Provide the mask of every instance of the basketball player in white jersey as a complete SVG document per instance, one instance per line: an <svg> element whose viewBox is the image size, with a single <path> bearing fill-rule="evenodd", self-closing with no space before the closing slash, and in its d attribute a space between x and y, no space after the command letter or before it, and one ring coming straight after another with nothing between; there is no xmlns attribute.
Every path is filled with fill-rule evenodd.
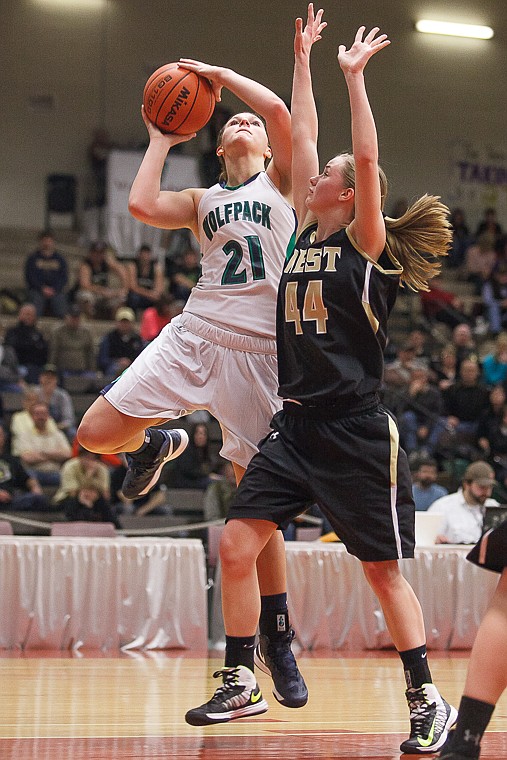
<svg viewBox="0 0 507 760"><path fill-rule="evenodd" d="M151 140L130 192L129 211L144 223L167 229L189 228L202 245L202 274L180 316L176 317L113 384L105 388L84 416L77 434L84 448L101 453L127 452L128 468L122 490L128 499L145 493L157 482L164 463L180 455L189 441L185 431L158 429L157 425L198 410L208 410L221 424L223 439L222 455L233 462L238 483L257 448L257 443L268 433L271 417L279 409L275 331L277 287L286 256L293 243L296 219L291 204L291 137L289 112L281 99L265 87L230 70L182 58L182 66L209 78L218 100L224 85L255 112L242 112L230 118L219 134L217 152L225 170L220 182L209 189L193 188L178 192L160 190L160 179L169 148L194 137L162 133L142 114ZM288 622L285 557L282 534L278 530L258 560L258 576L262 599L260 622L262 653L258 647L258 663L273 676L275 698L288 707L301 707L307 702L307 690L290 648L294 634ZM244 664L238 676L256 685L254 670L254 636L226 636L225 667ZM268 703L256 694L251 712L265 712Z"/></svg>

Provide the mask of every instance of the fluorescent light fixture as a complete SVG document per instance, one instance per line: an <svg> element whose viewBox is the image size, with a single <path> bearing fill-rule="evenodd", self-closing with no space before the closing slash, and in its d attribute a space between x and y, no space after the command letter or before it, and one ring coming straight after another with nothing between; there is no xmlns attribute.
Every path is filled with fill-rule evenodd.
<svg viewBox="0 0 507 760"><path fill-rule="evenodd" d="M105 7L107 0L35 0L38 4L43 5L58 7L70 10L84 9L97 10Z"/></svg>
<svg viewBox="0 0 507 760"><path fill-rule="evenodd" d="M417 31L425 33L483 39L488 39L492 38L494 33L492 28L486 26L431 20L424 19L416 22L416 27Z"/></svg>

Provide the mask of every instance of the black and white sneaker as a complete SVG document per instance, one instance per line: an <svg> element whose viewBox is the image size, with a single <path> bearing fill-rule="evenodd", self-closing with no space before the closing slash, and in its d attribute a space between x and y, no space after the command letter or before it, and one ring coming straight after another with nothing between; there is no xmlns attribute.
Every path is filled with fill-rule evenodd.
<svg viewBox="0 0 507 760"><path fill-rule="evenodd" d="M213 673L214 678L222 677L223 685L218 687L210 701L196 708L190 710L185 714L185 719L188 724L195 726L211 725L230 721L238 718L247 717L263 713L268 710L268 704L263 698L255 676L249 668L241 665L233 668L224 668Z"/></svg>
<svg viewBox="0 0 507 760"><path fill-rule="evenodd" d="M274 683L273 694L280 704L290 708L296 708L303 707L308 701L308 690L302 675L299 671L291 646L296 633L290 628L286 635L279 639L271 640L265 635L261 634L254 653L254 662L259 669L271 676Z"/></svg>
<svg viewBox="0 0 507 760"><path fill-rule="evenodd" d="M411 732L409 738L401 744L400 751L411 754L434 753L444 745L449 730L457 720L457 710L446 702L440 695L435 684L424 684L419 688L412 688L405 691L410 711Z"/></svg>
<svg viewBox="0 0 507 760"><path fill-rule="evenodd" d="M157 432L161 433L163 438L161 445L157 448L149 444L140 457L127 453L126 456L128 467L122 486L122 493L127 499L131 500L144 495L155 485L159 478L163 467L167 462L180 456L186 448L189 441L188 435L184 429L157 429Z"/></svg>

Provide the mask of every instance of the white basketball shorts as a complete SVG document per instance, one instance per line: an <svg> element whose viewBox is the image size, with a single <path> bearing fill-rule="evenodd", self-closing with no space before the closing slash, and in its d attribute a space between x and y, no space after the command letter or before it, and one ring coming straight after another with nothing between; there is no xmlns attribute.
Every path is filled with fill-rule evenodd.
<svg viewBox="0 0 507 760"><path fill-rule="evenodd" d="M276 341L261 337L253 337L223 330L191 314L185 312L173 319L105 393L105 398L119 411L132 417L176 419L197 410L207 410L221 425L223 441L221 456L246 468L257 449L257 445L269 432L271 418L283 405L277 394L278 384L276 350Z"/></svg>

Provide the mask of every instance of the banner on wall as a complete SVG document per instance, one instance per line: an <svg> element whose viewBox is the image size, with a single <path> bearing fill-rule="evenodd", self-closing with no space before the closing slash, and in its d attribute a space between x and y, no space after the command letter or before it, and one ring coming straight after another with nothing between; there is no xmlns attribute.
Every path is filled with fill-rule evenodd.
<svg viewBox="0 0 507 760"><path fill-rule="evenodd" d="M106 211L107 241L115 250L118 257L122 259L134 258L141 244L145 243L151 246L155 256L161 260L164 256L162 241L163 230L143 224L130 215L128 209L128 199L131 186L144 156L144 151L112 150L108 158L107 181L107 207ZM194 156L176 155L168 155L162 175L161 187L165 190L180 190L190 187L200 187L202 184L199 173L198 160Z"/></svg>
<svg viewBox="0 0 507 760"><path fill-rule="evenodd" d="M507 148L498 148L462 140L452 143L450 153L450 171L452 179L450 204L451 208L460 206L464 211L468 225L473 231L481 219L486 208L491 207L496 208L498 221L507 229Z"/></svg>

